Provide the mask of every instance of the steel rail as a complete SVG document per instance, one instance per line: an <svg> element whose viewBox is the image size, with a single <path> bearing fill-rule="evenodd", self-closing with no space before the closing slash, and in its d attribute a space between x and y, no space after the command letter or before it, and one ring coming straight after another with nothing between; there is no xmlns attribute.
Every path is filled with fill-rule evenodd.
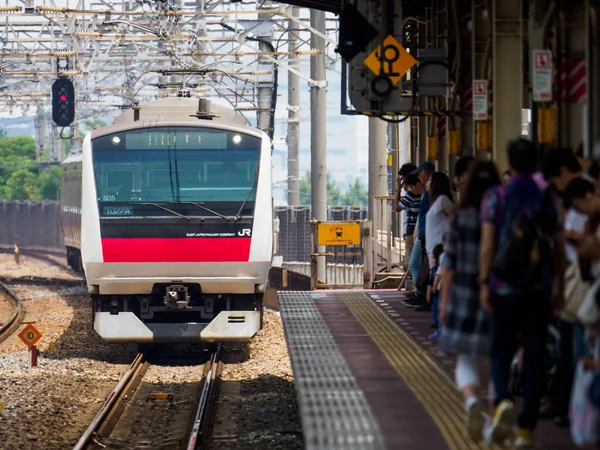
<svg viewBox="0 0 600 450"><path fill-rule="evenodd" d="M0 343L4 340L10 335L10 331L19 326L21 322L23 315L23 308L22 303L20 299L7 285L0 281L0 291L4 292L10 301L14 302L15 308L8 320L1 324L0 325Z"/></svg>
<svg viewBox="0 0 600 450"><path fill-rule="evenodd" d="M213 400L213 395L221 361L221 352L222 346L219 344L216 352L211 357L209 364L209 368L206 375L200 399L187 446L187 450L196 450L196 449L200 442L202 427L205 426L206 414L211 404L209 403L212 398Z"/></svg>
<svg viewBox="0 0 600 450"><path fill-rule="evenodd" d="M109 396L102 406L100 410L84 433L82 435L77 443L73 448L73 450L82 450L89 444L94 434L100 427L120 397L126 386L135 378L142 366L143 355L140 352L136 357L129 368Z"/></svg>
<svg viewBox="0 0 600 450"><path fill-rule="evenodd" d="M67 286L71 287L84 286L86 281L82 279L54 278L47 278L31 276L27 276L11 278L0 276L0 283L8 285L37 285L60 286Z"/></svg>

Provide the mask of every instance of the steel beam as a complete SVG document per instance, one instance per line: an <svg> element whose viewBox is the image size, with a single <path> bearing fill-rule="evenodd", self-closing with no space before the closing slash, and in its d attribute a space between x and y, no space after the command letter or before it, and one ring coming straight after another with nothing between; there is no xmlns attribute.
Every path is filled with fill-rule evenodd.
<svg viewBox="0 0 600 450"><path fill-rule="evenodd" d="M493 48L492 46L494 107L493 118L493 157L500 171L507 169L508 165L506 150L507 143L521 135L521 123L523 99L523 15L522 0L492 0L493 6Z"/></svg>

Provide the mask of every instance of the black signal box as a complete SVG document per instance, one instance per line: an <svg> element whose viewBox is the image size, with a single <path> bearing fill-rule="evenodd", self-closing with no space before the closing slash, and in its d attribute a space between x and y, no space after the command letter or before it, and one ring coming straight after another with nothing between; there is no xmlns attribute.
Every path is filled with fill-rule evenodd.
<svg viewBox="0 0 600 450"><path fill-rule="evenodd" d="M74 121L75 115L75 92L73 83L69 78L61 77L54 82L52 86L52 118L57 125L61 127L67 127Z"/></svg>

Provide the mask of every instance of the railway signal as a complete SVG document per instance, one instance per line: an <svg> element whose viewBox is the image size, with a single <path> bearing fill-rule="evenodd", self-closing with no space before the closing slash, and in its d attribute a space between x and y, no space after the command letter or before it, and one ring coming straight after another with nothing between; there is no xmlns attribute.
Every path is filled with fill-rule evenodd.
<svg viewBox="0 0 600 450"><path fill-rule="evenodd" d="M74 87L72 81L65 77L60 77L53 83L52 90L52 118L57 125L61 127L67 127L74 121L75 115L75 96Z"/></svg>

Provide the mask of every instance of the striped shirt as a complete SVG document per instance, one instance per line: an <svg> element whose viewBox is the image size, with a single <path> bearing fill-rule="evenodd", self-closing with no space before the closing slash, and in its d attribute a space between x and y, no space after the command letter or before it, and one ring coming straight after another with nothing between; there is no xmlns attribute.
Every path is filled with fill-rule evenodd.
<svg viewBox="0 0 600 450"><path fill-rule="evenodd" d="M420 209L421 196L413 194L411 191L408 191L405 196L401 199L398 206L406 212L406 219L403 223L403 236L410 235L414 233L415 228Z"/></svg>

